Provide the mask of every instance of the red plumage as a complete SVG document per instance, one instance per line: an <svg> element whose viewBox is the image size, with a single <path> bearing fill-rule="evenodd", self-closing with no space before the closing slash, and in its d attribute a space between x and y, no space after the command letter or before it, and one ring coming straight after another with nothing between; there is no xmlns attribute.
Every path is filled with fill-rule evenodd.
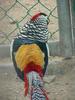
<svg viewBox="0 0 75 100"><path fill-rule="evenodd" d="M43 75L43 71L41 66L39 65L37 65L32 62L30 62L24 70L24 75L25 87L25 97L28 93L28 88L29 88L27 76L26 76L29 72L34 71L38 73L39 73L39 74L42 79Z"/></svg>
<svg viewBox="0 0 75 100"><path fill-rule="evenodd" d="M39 13L35 15L30 19L33 21L38 18L41 14L42 13Z"/></svg>

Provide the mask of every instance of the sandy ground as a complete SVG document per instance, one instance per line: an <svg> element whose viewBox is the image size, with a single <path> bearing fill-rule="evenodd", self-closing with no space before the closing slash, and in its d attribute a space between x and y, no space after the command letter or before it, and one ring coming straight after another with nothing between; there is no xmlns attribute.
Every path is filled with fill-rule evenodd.
<svg viewBox="0 0 75 100"><path fill-rule="evenodd" d="M54 58L50 58L49 64L46 74L48 75L45 75L45 87L49 97L49 100L75 100L75 57L74 57L71 59L64 59L56 57L54 60ZM3 59L0 63L0 100L31 100L27 97L26 99L24 96L24 85L23 85L24 83L19 79L18 78L16 75L14 68L12 65L13 64L7 65L9 66L5 66L1 65L7 63L7 61L10 61L11 64L11 60L6 59L8 60L6 60Z"/></svg>

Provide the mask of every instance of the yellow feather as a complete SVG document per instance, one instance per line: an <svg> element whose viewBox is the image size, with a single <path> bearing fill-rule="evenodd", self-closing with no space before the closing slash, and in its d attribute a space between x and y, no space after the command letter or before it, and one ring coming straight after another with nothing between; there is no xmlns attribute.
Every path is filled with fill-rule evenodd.
<svg viewBox="0 0 75 100"><path fill-rule="evenodd" d="M22 71L23 71L25 67L26 67L28 63L33 62L33 63L41 66L42 67L43 67L44 61L44 57L43 53L39 47L40 46L38 46L35 44L28 44L20 46L18 50L15 55L16 62L18 66L18 68Z"/></svg>

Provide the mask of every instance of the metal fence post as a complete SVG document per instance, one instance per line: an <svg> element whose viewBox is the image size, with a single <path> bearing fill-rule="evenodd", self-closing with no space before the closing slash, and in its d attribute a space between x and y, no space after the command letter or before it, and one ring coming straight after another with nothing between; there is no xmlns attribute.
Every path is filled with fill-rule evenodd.
<svg viewBox="0 0 75 100"><path fill-rule="evenodd" d="M61 55L67 57L71 57L72 55L72 38L71 25L70 11L70 9L69 0L57 0L57 5L59 20L59 24L60 38L60 49Z"/></svg>
<svg viewBox="0 0 75 100"><path fill-rule="evenodd" d="M70 0L71 12L72 25L72 32L73 34L72 33L73 37L73 55L75 55L75 0Z"/></svg>

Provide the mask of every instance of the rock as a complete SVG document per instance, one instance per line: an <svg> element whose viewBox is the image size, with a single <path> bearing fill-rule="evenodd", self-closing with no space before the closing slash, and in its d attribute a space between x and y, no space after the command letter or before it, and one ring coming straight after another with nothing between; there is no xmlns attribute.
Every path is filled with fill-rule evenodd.
<svg viewBox="0 0 75 100"><path fill-rule="evenodd" d="M48 84L52 82L56 79L56 75L47 75L49 76L44 76L44 78L43 78L45 83L49 83Z"/></svg>

